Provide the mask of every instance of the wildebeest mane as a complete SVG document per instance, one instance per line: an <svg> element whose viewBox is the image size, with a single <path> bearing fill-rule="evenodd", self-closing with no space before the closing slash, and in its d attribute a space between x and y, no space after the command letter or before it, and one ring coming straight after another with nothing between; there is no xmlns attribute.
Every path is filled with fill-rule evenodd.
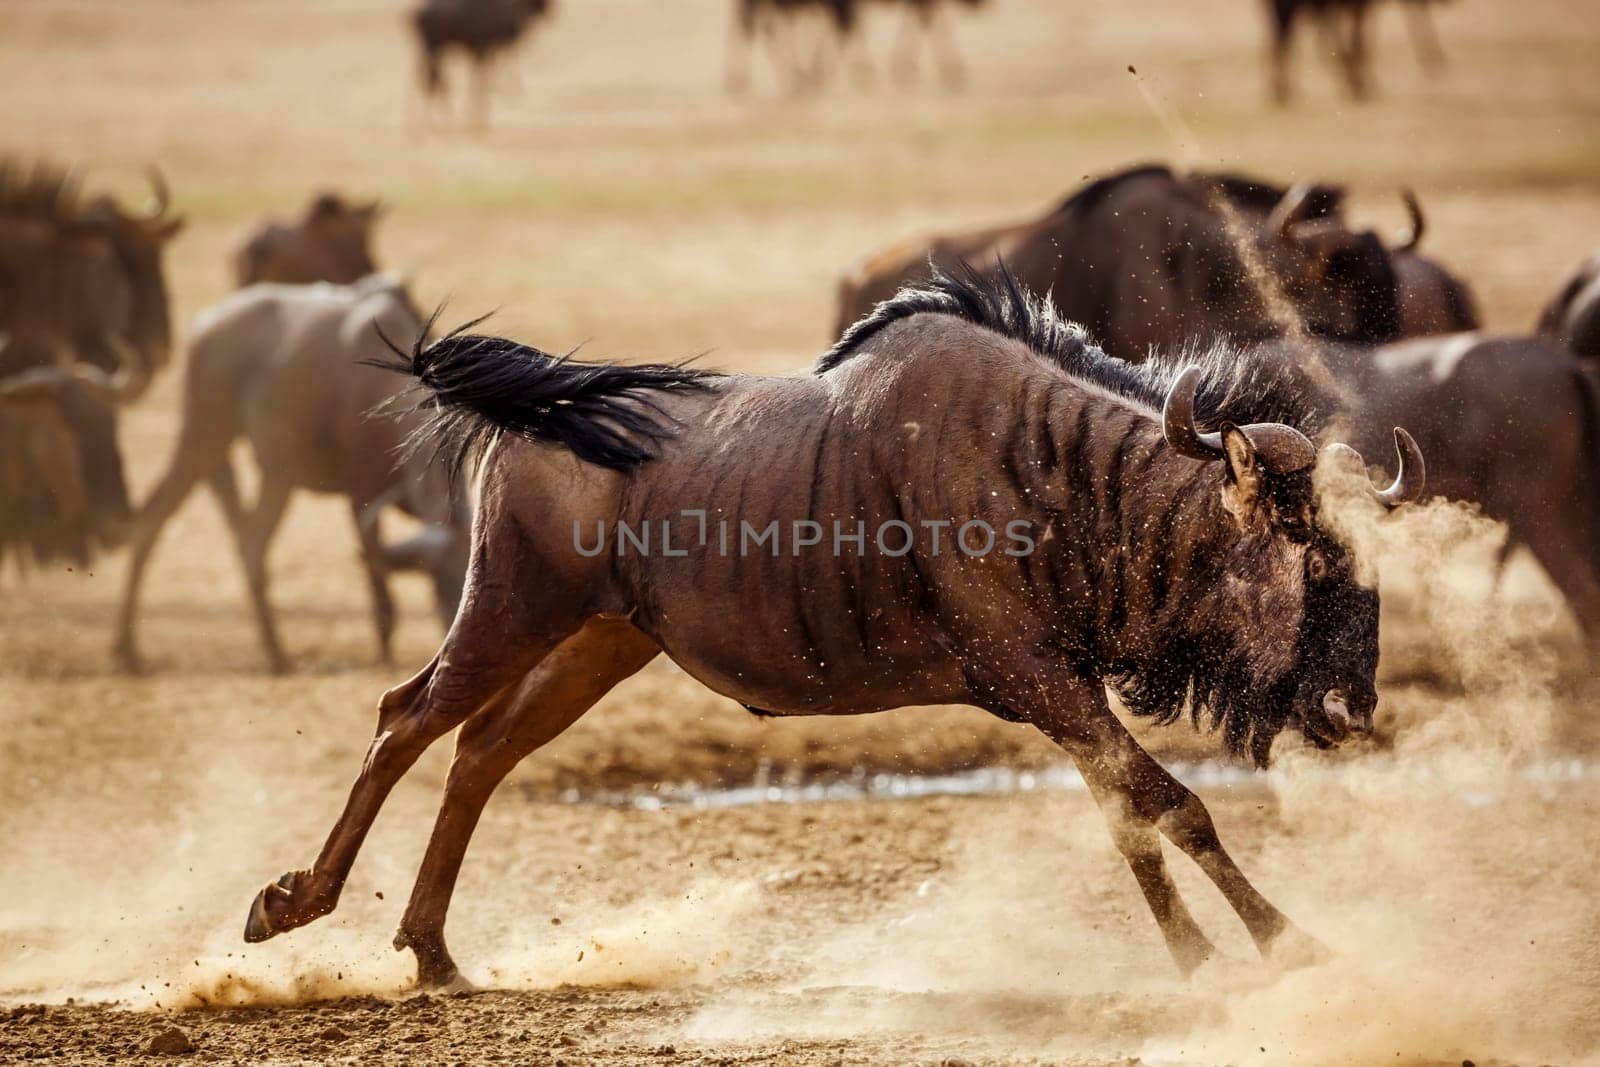
<svg viewBox="0 0 1600 1067"><path fill-rule="evenodd" d="M445 460L452 480L504 433L564 447L585 461L614 470L628 470L654 457L654 443L672 437L678 428L653 397L660 392L704 391L714 388L721 374L682 365L655 364L623 365L584 363L568 355L554 356L507 339L470 333L483 319L473 320L429 344L425 341L438 317L435 311L408 352L384 338L395 358L373 363L417 378L410 409L428 414L407 444L407 457L426 451Z"/></svg>
<svg viewBox="0 0 1600 1067"><path fill-rule="evenodd" d="M1222 423L1282 422L1316 438L1323 402L1285 343L1245 348L1222 342L1159 354L1139 365L1106 356L1079 326L1058 316L1049 297L1028 292L1002 263L994 272L981 272L964 263L952 273L937 269L926 286L904 289L851 327L818 364L818 374L846 362L888 325L924 312L956 316L1019 342L1069 376L1148 409L1152 421L1156 421L1175 377L1189 365L1203 371L1196 402L1197 422L1212 429ZM1150 651L1136 662L1097 664L1105 679L1134 713L1170 724L1187 710L1196 728L1220 728L1230 750L1249 750L1259 763L1265 760L1266 748L1288 719L1293 693L1280 691L1277 680L1258 676L1248 634L1227 626L1190 625L1190 619L1159 614L1150 618ZM1194 493L1175 492L1166 506L1182 514L1196 511ZM1214 492L1209 483L1196 483L1197 491Z"/></svg>
<svg viewBox="0 0 1600 1067"><path fill-rule="evenodd" d="M1140 365L1107 356L1080 326L1059 316L1048 294L1041 296L1025 289L1002 261L994 271L980 271L964 261L952 272L934 265L931 280L916 287L907 287L850 327L820 359L814 371L822 374L845 362L890 324L920 313L953 315L1017 341L1070 375L1159 412L1175 377L1188 366L1198 366L1203 374L1196 401L1197 422L1211 429L1221 423L1283 422L1313 436L1320 423L1317 402L1289 360L1263 349L1260 353L1224 342L1190 346L1155 355Z"/></svg>

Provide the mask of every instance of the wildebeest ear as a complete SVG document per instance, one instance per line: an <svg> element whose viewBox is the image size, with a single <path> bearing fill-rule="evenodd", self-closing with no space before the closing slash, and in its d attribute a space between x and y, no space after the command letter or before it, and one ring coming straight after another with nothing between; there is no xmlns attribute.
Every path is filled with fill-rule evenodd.
<svg viewBox="0 0 1600 1067"><path fill-rule="evenodd" d="M1244 525L1249 525L1262 494L1263 468L1255 447L1243 430L1233 423L1223 423L1220 429L1228 484L1224 487L1224 501L1230 512Z"/></svg>

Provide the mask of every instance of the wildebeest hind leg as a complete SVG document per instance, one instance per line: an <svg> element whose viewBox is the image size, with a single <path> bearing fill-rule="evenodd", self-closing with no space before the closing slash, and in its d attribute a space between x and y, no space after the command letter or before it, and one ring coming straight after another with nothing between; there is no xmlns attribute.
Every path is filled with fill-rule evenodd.
<svg viewBox="0 0 1600 1067"><path fill-rule="evenodd" d="M286 509L293 486L279 478L266 474L263 478L256 507L236 529L238 546L260 637L273 674L287 672L289 664L280 642L268 594L266 560L271 541Z"/></svg>
<svg viewBox="0 0 1600 1067"><path fill-rule="evenodd" d="M445 944L443 932L450 900L462 860L480 815L492 792L517 763L565 730L616 684L635 673L659 652L657 644L625 621L595 619L559 646L526 676L522 683L464 724L457 738L455 753L436 822L415 886L394 943L397 949L410 948L417 958L419 985L432 988L458 982L458 973Z"/></svg>
<svg viewBox="0 0 1600 1067"><path fill-rule="evenodd" d="M135 631L139 597L148 560L162 529L215 460L215 456L181 442L169 468L139 511L135 519L131 553L113 651L114 658L120 668L132 672L142 668Z"/></svg>
<svg viewBox="0 0 1600 1067"><path fill-rule="evenodd" d="M377 730L344 808L311 868L287 873L258 893L246 922L245 941L258 942L307 923L333 910L364 838L391 789L430 744L494 702L538 664L560 641L577 629L580 619L565 624L536 616L536 600L513 601L519 611L489 596L468 596L477 610L460 615L434 660L411 679L386 693L380 702Z"/></svg>

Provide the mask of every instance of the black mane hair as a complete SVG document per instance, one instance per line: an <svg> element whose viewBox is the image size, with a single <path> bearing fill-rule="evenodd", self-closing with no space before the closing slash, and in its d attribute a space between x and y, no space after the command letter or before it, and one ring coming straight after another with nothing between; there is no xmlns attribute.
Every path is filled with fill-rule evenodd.
<svg viewBox="0 0 1600 1067"><path fill-rule="evenodd" d="M851 326L819 360L814 373L824 373L849 360L889 324L922 313L953 315L1017 341L1070 375L1159 412L1175 377L1188 366L1198 366L1203 373L1196 400L1196 423L1213 428L1220 423L1282 422L1314 437L1321 424L1319 400L1291 359L1274 348L1242 348L1223 341L1153 355L1146 363L1134 364L1107 355L1090 339L1082 327L1059 317L1049 296L1041 296L1024 288L1003 262L993 272L979 271L964 261L952 272L934 266L932 279L918 286L905 288Z"/></svg>
<svg viewBox="0 0 1600 1067"><path fill-rule="evenodd" d="M373 364L416 377L411 409L429 415L407 443L407 457L425 450L444 457L452 480L504 433L564 447L585 461L614 470L628 470L654 457L654 443L672 437L678 427L653 398L654 393L712 390L723 375L682 365L645 364L633 365L584 363L567 356L554 356L507 339L468 333L484 319L474 320L425 345L439 314L435 311L408 352L385 339L395 358Z"/></svg>
<svg viewBox="0 0 1600 1067"><path fill-rule="evenodd" d="M1301 366L1296 348L1284 342L1243 348L1222 342L1155 356L1141 365L1109 357L1091 342L1082 328L1059 317L1050 300L1025 290L1002 263L994 273L981 273L964 263L955 273L936 271L926 287L905 289L851 327L818 364L819 374L846 362L888 325L920 313L953 315L1011 338L1068 375L1144 407L1157 419L1173 381L1184 368L1197 365L1203 373L1196 400L1196 422L1214 428L1221 423L1281 422L1316 438L1327 400ZM1154 651L1135 662L1099 663L1104 678L1133 713L1168 724L1187 712L1196 729L1220 729L1227 747L1264 764L1271 741L1288 721L1294 691L1285 679L1257 675L1252 635L1232 627L1192 626L1171 619L1154 623ZM1183 510L1193 501L1176 497L1168 506Z"/></svg>

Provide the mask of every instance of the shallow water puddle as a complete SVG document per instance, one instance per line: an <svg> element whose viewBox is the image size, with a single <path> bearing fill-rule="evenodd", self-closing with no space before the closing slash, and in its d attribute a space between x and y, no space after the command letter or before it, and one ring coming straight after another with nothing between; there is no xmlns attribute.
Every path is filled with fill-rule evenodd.
<svg viewBox="0 0 1600 1067"><path fill-rule="evenodd" d="M559 793L559 802L646 811L680 808L711 810L765 804L796 804L915 799L948 796L1008 796L1020 793L1085 792L1085 782L1072 766L1064 764L1033 770L992 766L939 775L857 771L849 777L773 783L765 766L753 783L731 786L706 786L691 782L667 783L634 790L590 791L570 788ZM1486 769L1474 774L1448 776L1456 801L1473 807L1496 803L1503 797L1507 781L1558 788L1564 784L1600 780L1600 761L1566 758L1535 762L1507 769L1508 774ZM1194 791L1269 788L1274 774L1236 765L1201 762L1172 764L1168 770ZM1366 764L1298 769L1297 775L1320 776L1334 782L1370 769ZM1417 769L1414 783L1420 787L1447 777L1432 768Z"/></svg>

